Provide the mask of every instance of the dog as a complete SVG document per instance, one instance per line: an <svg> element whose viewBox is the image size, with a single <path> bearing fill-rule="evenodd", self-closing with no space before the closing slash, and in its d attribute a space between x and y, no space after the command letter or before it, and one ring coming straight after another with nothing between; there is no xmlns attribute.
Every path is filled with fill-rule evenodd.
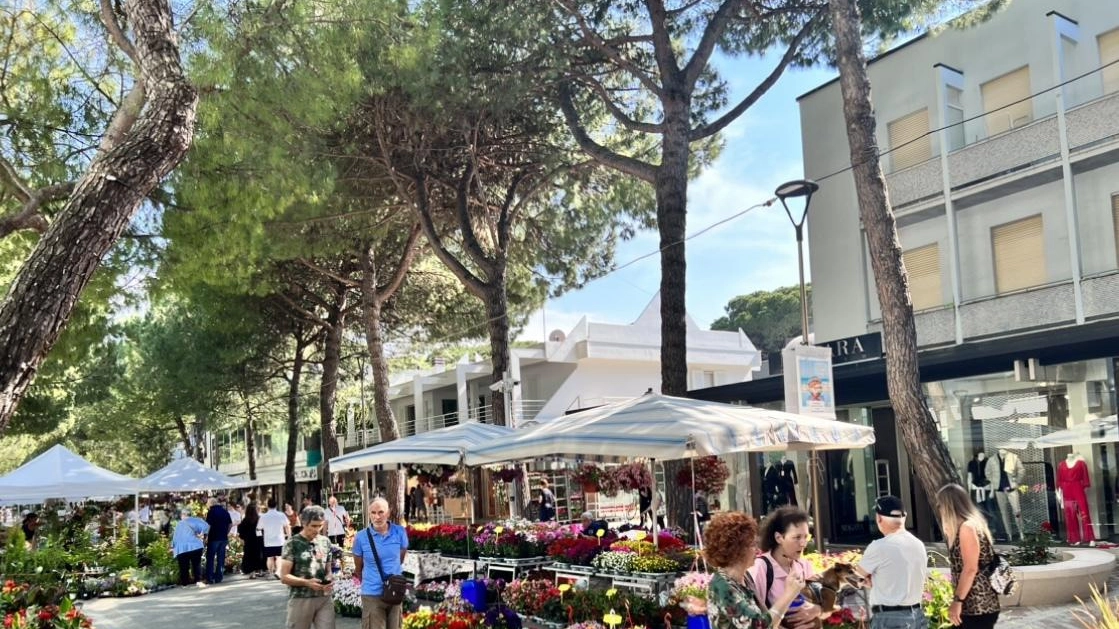
<svg viewBox="0 0 1119 629"><path fill-rule="evenodd" d="M802 594L806 600L817 605L821 608L820 616L815 623L815 627L822 628L824 619L828 617L835 611L840 592L849 589L862 589L865 579L859 575L851 564L838 562L815 579L808 582L802 590Z"/></svg>

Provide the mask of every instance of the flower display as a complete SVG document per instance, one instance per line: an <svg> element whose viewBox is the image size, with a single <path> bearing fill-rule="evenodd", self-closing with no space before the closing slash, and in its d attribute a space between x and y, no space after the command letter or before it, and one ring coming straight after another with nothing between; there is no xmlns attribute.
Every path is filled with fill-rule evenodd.
<svg viewBox="0 0 1119 629"><path fill-rule="evenodd" d="M569 625L564 629L608 629L601 623L594 620L582 622Z"/></svg>
<svg viewBox="0 0 1119 629"><path fill-rule="evenodd" d="M63 595L50 593L38 588L32 588L29 584L6 580L0 588L0 615L5 629L93 629L92 621L76 608L71 600Z"/></svg>
<svg viewBox="0 0 1119 629"><path fill-rule="evenodd" d="M602 543L596 539L585 537L571 537L557 540L547 547L547 556L555 561L574 565L591 566L594 557L608 548L608 543Z"/></svg>
<svg viewBox="0 0 1119 629"><path fill-rule="evenodd" d="M596 569L605 570L610 570L622 572L631 572L634 561L638 558L638 554L625 548L621 550L610 550L599 554L593 559L592 564Z"/></svg>
<svg viewBox="0 0 1119 629"><path fill-rule="evenodd" d="M651 488L653 485L653 477L646 464L637 462L620 465L609 472L620 490L629 491L636 491L643 488Z"/></svg>
<svg viewBox="0 0 1119 629"><path fill-rule="evenodd" d="M676 477L677 483L683 486L692 487L693 478L692 469L694 468L695 489L712 494L716 494L722 492L730 476L730 469L723 460L716 456L707 456L694 459L691 465L681 468Z"/></svg>
<svg viewBox="0 0 1119 629"><path fill-rule="evenodd" d="M589 488L592 487L597 490L605 474L605 470L591 463L586 463L581 465L570 474L570 478L573 483Z"/></svg>
<svg viewBox="0 0 1119 629"><path fill-rule="evenodd" d="M361 584L360 579L340 579L336 580L332 589L332 598L336 614L345 617L361 617L362 608L361 595Z"/></svg>
<svg viewBox="0 0 1119 629"><path fill-rule="evenodd" d="M455 613L436 611L426 607L421 607L418 611L404 615L402 623L402 629L480 629L483 625L483 618L481 614L459 612Z"/></svg>
<svg viewBox="0 0 1119 629"><path fill-rule="evenodd" d="M560 591L551 581L535 579L513 580L505 588L502 594L503 600L514 610L522 614L536 616L547 602L560 596Z"/></svg>
<svg viewBox="0 0 1119 629"><path fill-rule="evenodd" d="M493 557L524 558L543 556L550 545L557 540L573 537L576 533L570 527L551 522L539 523L521 519L512 519L498 522L491 522L475 529L474 540L480 555Z"/></svg>
<svg viewBox="0 0 1119 629"><path fill-rule="evenodd" d="M706 614L707 608L706 602L707 598L707 588L711 578L711 574L700 572L689 572L675 580L670 595L670 601L676 603L689 615L701 615Z"/></svg>

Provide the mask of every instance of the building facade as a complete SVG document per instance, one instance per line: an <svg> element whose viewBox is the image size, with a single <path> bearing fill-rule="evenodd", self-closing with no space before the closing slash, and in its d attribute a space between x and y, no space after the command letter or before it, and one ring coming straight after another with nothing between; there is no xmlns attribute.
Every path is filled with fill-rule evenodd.
<svg viewBox="0 0 1119 629"><path fill-rule="evenodd" d="M925 394L962 478L984 483L991 457L1013 473L1014 496L972 491L999 537L1017 537L1049 521L1067 538L1073 528L1106 538L1115 533L1115 357L1119 355L1119 70L1119 4L1090 0L1018 1L985 23L966 29L949 28L914 39L869 63L882 159L912 293ZM863 452L828 454L825 472L830 491L826 532L831 539L855 539L870 532L869 508L877 494L900 494L915 512L910 522L926 540L937 537L927 498L914 482L886 396L880 338L881 318L853 181L839 86L834 80L800 97L805 176L821 183L808 220L815 340L832 346L840 420L875 425L879 443ZM781 400L780 378L694 392L697 397L764 404ZM1058 497L1061 481L1082 465L1091 484L1083 498L1091 526L1059 503L1077 503L1070 486Z"/></svg>

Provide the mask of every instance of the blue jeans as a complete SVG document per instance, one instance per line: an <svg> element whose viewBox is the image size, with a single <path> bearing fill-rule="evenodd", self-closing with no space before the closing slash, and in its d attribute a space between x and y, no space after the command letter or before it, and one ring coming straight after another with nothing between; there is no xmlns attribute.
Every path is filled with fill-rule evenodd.
<svg viewBox="0 0 1119 629"><path fill-rule="evenodd" d="M209 583L219 583L223 581L224 569L228 540L216 540L207 542L206 555L206 581Z"/></svg>
<svg viewBox="0 0 1119 629"><path fill-rule="evenodd" d="M870 625L870 629L928 629L928 621L921 606L912 610L902 611L887 611L876 613L872 617Z"/></svg>

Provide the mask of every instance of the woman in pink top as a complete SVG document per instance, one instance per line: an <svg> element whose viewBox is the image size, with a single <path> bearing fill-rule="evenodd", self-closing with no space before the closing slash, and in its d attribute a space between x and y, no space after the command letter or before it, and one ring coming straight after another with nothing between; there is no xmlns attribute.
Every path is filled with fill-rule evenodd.
<svg viewBox="0 0 1119 629"><path fill-rule="evenodd" d="M758 536L758 548L763 552L758 555L750 571L760 603L768 608L773 600L779 600L785 589L786 577L792 572L805 581L817 578L811 564L802 557L808 542L808 530L809 518L806 512L795 507L786 506L769 513L762 522ZM797 609L789 611L782 626L797 629L815 627L821 610L819 606L806 601Z"/></svg>

